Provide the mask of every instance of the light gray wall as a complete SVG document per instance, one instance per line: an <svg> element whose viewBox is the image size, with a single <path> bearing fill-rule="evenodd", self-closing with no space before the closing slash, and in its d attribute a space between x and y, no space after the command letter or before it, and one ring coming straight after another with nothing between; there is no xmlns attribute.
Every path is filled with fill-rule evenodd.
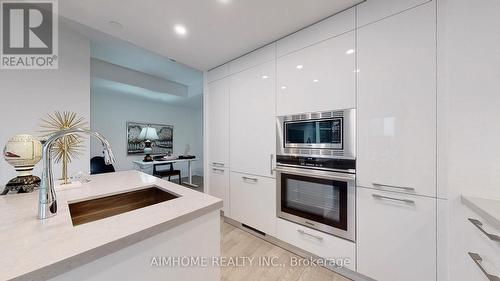
<svg viewBox="0 0 500 281"><path fill-rule="evenodd" d="M0 118L0 144L2 149L9 138L14 135L24 133L40 136L40 118L56 110L68 110L73 111L89 120L90 116L90 66L89 41L81 35L70 30L61 25L59 31L59 69L55 70L0 70L0 83L1 87L0 96L1 103ZM69 169L70 176L79 171L89 171L89 144L85 143L86 150L79 159L70 164ZM16 176L15 169L1 158L0 163L0 187L6 184L8 180ZM40 162L35 169L35 175L41 176ZM60 176L60 167L54 169L55 176Z"/></svg>
<svg viewBox="0 0 500 281"><path fill-rule="evenodd" d="M91 99L91 129L103 134L110 142L113 148L117 161L114 166L116 170L128 170L133 169L132 161L143 159L143 155L127 156L126 129L126 121L174 125L174 154L179 155L184 154L185 147L188 143L191 148L190 154L195 155L201 160L193 163L193 173L199 175L203 175L202 166L202 110L183 107L177 107L168 105L168 104L102 89L92 90ZM102 155L101 145L94 139L91 143L91 156ZM182 170L183 176L187 176L187 169L186 164L177 164L175 167Z"/></svg>

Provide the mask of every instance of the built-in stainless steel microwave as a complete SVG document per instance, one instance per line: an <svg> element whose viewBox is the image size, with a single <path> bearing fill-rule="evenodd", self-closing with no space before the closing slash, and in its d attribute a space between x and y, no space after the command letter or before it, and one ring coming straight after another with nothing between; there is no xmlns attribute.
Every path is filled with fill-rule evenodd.
<svg viewBox="0 0 500 281"><path fill-rule="evenodd" d="M319 112L306 113L293 115L281 116L277 118L277 155L299 156L330 157L349 159L355 159L356 154L355 149L356 113L355 109L340 110Z"/></svg>

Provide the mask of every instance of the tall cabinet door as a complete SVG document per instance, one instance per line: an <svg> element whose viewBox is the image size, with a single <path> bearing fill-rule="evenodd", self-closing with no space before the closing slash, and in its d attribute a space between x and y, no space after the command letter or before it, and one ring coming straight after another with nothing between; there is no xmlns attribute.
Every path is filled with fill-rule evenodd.
<svg viewBox="0 0 500 281"><path fill-rule="evenodd" d="M358 32L358 140L357 179L360 186L421 195L436 196L436 26L435 1L360 28Z"/></svg>
<svg viewBox="0 0 500 281"><path fill-rule="evenodd" d="M229 78L225 78L223 79L209 83L208 88L209 92L208 97L208 126L209 130L208 135L208 155L209 165L215 167L229 167Z"/></svg>
<svg viewBox="0 0 500 281"><path fill-rule="evenodd" d="M275 149L275 61L271 61L232 75L230 85L231 92L230 97L230 151L231 171L269 177L273 177L273 165Z"/></svg>

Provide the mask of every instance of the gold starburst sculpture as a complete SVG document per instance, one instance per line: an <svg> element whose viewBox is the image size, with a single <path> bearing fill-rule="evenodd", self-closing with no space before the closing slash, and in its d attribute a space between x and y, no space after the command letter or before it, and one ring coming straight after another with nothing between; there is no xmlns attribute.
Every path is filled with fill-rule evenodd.
<svg viewBox="0 0 500 281"><path fill-rule="evenodd" d="M64 184L68 184L68 163L77 158L81 155L84 149L83 142L84 144L84 139L79 135L69 135L60 138L54 142L51 151L52 156L58 164L62 162L62 168L61 179ZM83 117L78 117L76 113L68 111L56 111L52 114L47 114L46 118L41 119L42 123L39 127L45 128L39 132L43 133L42 137L48 137L62 130L77 128L85 128L88 124Z"/></svg>

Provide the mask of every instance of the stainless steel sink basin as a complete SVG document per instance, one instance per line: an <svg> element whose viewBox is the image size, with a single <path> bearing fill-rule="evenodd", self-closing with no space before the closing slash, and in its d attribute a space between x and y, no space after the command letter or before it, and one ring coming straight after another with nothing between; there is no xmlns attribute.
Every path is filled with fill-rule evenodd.
<svg viewBox="0 0 500 281"><path fill-rule="evenodd" d="M176 195L163 190L155 186L146 188L117 194L68 204L72 220L73 226L75 226L102 219L149 206L174 199L180 197Z"/></svg>

